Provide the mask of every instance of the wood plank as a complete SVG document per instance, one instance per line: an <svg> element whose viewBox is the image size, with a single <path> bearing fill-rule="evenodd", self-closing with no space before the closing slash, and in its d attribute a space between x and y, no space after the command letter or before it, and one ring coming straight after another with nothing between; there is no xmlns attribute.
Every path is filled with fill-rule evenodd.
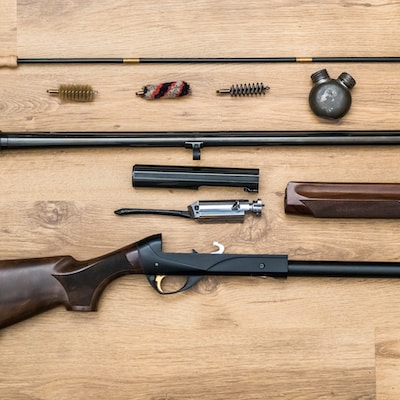
<svg viewBox="0 0 400 400"><path fill-rule="evenodd" d="M399 388L398 384L399 380L399 343L398 339L399 335L399 330L396 328L385 327L387 328L378 327L376 331L376 366L377 388L377 399L397 399L399 396Z"/></svg>
<svg viewBox="0 0 400 400"><path fill-rule="evenodd" d="M0 22L0 37L1 35L0 47L1 55L16 55L17 37L17 6L15 0L3 0L1 5Z"/></svg>
<svg viewBox="0 0 400 400"><path fill-rule="evenodd" d="M254 329L250 335L248 327L240 328L232 325L222 336L220 329L211 329L207 322L195 336L189 324L186 329L175 329L171 327L158 332L151 326L140 324L140 329L131 330L121 326L119 335L115 338L113 325L103 325L74 329L70 322L58 326L69 339L68 344L51 340L46 352L39 360L25 354L33 351L43 341L50 341L42 329L47 326L45 322L41 327L32 328L33 341L20 332L11 340L17 344L24 343L25 349L19 353L8 354L12 359L8 368L21 370L21 361L24 365L22 375L3 375L10 383L11 391L5 392L16 399L33 398L49 399L55 396L65 399L71 396L78 399L86 398L94 393L101 399L113 397L117 392L120 399L149 399L187 398L189 392L192 398L208 397L212 394L218 400L230 397L257 399L266 396L271 399L288 398L310 399L329 398L349 398L348 387L361 398L373 399L375 390L374 375L374 356L370 350L373 345L374 336L372 332L363 336L364 342L359 341L359 332L350 329L304 330L304 335L292 344L292 339L298 330L272 329ZM152 348L152 358L142 342L144 336ZM59 363L59 353L64 353L65 362ZM337 374L342 375L341 384L337 381ZM91 354L90 358L78 356L80 354ZM64 378L68 370L68 383ZM26 378L32 383L27 387ZM289 345L291 357L287 357ZM71 344L76 351L71 352ZM151 367L153 375L148 375Z"/></svg>
<svg viewBox="0 0 400 400"><path fill-rule="evenodd" d="M398 397L396 342L400 309L396 302L400 281L387 279L292 278L285 280L231 277L207 277L190 291L174 296L159 296L142 276L126 276L111 283L103 293L97 313L69 312L60 307L0 331L0 397L13 399L100 398L169 400L192 399L389 399ZM80 260L98 256L161 231L164 250L178 252L212 252L214 239L224 244L227 253L283 253L295 260L399 261L400 228L397 220L321 220L283 214L284 189L289 180L356 182L400 182L397 146L340 147L281 147L203 148L201 161L193 161L188 149L50 149L1 152L0 251L1 260L69 254ZM399 129L399 64L338 64L133 65L29 66L1 70L0 105L2 132L99 131L291 130ZM146 57L233 56L398 56L396 36L400 11L398 3L345 1L293 3L282 0L267 2L255 0L240 4L230 0L188 2L168 1L61 2L9 0L1 13L3 54L18 53L18 57ZM260 168L260 192L252 195L233 188L201 188L197 190L133 189L130 178L133 164L152 164ZM249 216L243 224L202 224L177 218L150 216L117 217L113 210L128 206L182 209L195 200L239 198L262 199L266 205L260 218ZM356 78L351 112L338 122L317 119L309 110L310 74L325 67L333 78L345 70ZM183 79L191 84L192 95L175 101L146 101L134 95L144 84ZM100 93L93 103L67 103L45 92L62 83L90 83ZM263 97L239 98L216 96L215 91L233 84L259 81L272 89Z"/></svg>

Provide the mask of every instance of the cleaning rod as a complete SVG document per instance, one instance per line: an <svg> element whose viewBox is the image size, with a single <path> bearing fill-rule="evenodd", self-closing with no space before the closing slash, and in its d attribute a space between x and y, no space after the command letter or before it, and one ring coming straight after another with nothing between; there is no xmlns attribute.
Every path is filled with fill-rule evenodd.
<svg viewBox="0 0 400 400"><path fill-rule="evenodd" d="M351 57L238 57L224 57L210 58L206 57L194 58L104 58L19 58L13 55L8 56L0 56L0 67L7 67L14 68L22 64L142 64L179 64L194 63L199 64L204 63L393 63L400 62L400 57L395 56Z"/></svg>

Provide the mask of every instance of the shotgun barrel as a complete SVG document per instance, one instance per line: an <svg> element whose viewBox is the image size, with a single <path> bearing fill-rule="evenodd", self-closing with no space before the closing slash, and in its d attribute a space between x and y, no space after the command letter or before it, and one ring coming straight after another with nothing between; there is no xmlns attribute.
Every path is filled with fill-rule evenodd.
<svg viewBox="0 0 400 400"><path fill-rule="evenodd" d="M226 146L235 146L314 145L395 145L400 144L400 130L371 130L330 131L206 131L202 132L194 131L184 131L180 132L172 131L142 132L97 132L87 133L83 132L21 133L0 133L0 149L18 149L56 147L161 147L184 147L192 150L194 160L199 160L201 149L205 147Z"/></svg>

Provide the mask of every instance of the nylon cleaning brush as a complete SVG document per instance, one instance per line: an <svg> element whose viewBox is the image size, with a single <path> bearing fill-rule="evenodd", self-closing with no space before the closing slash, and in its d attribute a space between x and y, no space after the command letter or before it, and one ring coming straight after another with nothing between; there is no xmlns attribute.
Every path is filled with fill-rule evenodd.
<svg viewBox="0 0 400 400"><path fill-rule="evenodd" d="M266 86L262 83L258 83L246 84L241 84L233 85L229 88L217 90L216 93L220 95L224 95L226 94L232 96L249 96L265 94L266 91L270 89L270 87Z"/></svg>
<svg viewBox="0 0 400 400"><path fill-rule="evenodd" d="M51 89L47 90L47 93L59 96L59 98L66 101L83 102L90 102L94 100L94 96L98 94L98 92L92 89L93 88L89 85L61 84L58 89Z"/></svg>

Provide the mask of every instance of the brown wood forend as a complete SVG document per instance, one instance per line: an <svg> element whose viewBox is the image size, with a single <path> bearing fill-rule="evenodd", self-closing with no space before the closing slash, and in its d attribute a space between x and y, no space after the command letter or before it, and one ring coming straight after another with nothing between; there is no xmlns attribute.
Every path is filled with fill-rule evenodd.
<svg viewBox="0 0 400 400"><path fill-rule="evenodd" d="M290 214L301 214L312 215L316 217L345 218L400 218L400 184L380 183L343 183L301 182L289 182L286 188L284 201L285 213Z"/></svg>

